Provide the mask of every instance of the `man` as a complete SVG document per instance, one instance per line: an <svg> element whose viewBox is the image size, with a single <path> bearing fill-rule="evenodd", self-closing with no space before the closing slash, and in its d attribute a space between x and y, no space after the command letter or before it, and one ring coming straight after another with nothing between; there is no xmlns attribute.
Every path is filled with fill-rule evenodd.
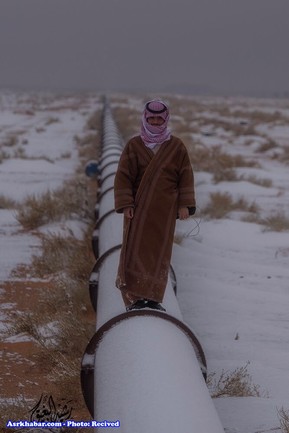
<svg viewBox="0 0 289 433"><path fill-rule="evenodd" d="M162 303L167 282L173 243L176 218L186 219L195 212L196 207L194 189L194 181L193 172L187 151L181 140L171 134L168 128L169 110L166 104L159 100L153 100L146 103L142 118L141 134L133 138L127 143L121 156L115 179L115 206L116 212L124 214L124 225L123 240L116 284L121 291L127 311L144 308L150 308L165 311Z"/></svg>

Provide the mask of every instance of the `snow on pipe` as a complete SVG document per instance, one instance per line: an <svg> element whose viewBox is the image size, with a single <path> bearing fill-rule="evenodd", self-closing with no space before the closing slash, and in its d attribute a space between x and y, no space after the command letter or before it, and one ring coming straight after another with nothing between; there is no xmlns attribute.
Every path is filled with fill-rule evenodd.
<svg viewBox="0 0 289 433"><path fill-rule="evenodd" d="M97 220L92 241L94 254L97 260L91 275L89 285L91 300L97 314L96 323L96 332L87 347L82 360L81 376L82 390L88 408L94 419L101 420L118 421L120 433L146 433L150 432L167 433L224 433L223 429L205 383L206 371L206 359L199 340L183 321L175 293L175 276L172 268L165 294L164 303L167 313L149 309L126 312L119 292L115 287L115 279L122 239L122 218L113 211L113 187L114 177L123 146L108 104L105 103L103 121L103 143L102 156L98 164L98 171L100 178L100 191L97 198L96 212Z"/></svg>

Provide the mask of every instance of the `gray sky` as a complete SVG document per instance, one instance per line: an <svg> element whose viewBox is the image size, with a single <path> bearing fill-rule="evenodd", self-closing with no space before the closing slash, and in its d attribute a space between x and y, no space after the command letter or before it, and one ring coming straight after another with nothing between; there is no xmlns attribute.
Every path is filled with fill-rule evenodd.
<svg viewBox="0 0 289 433"><path fill-rule="evenodd" d="M220 94L273 95L289 92L289 0L0 0L0 87L8 87L46 89L94 89L98 91L140 91L211 92Z"/></svg>

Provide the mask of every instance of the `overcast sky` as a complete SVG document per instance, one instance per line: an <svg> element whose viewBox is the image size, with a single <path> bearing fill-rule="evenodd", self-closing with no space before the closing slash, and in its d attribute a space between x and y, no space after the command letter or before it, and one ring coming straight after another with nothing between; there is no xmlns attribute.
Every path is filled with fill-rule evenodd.
<svg viewBox="0 0 289 433"><path fill-rule="evenodd" d="M139 91L210 92L221 94L270 95L289 93L289 0L0 0L0 87L14 87L26 89L93 89L98 91L133 90Z"/></svg>

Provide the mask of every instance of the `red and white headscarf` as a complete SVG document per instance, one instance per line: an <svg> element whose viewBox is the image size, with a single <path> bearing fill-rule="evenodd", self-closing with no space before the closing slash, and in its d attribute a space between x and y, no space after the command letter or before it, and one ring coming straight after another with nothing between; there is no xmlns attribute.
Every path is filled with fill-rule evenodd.
<svg viewBox="0 0 289 433"><path fill-rule="evenodd" d="M166 141L170 139L171 132L168 128L169 114L169 110L166 104L160 100L151 100L146 103L142 118L141 137L145 145L151 149L153 149L156 145L161 144ZM147 121L148 117L153 117L155 116L161 117L165 122L161 125L150 125Z"/></svg>

